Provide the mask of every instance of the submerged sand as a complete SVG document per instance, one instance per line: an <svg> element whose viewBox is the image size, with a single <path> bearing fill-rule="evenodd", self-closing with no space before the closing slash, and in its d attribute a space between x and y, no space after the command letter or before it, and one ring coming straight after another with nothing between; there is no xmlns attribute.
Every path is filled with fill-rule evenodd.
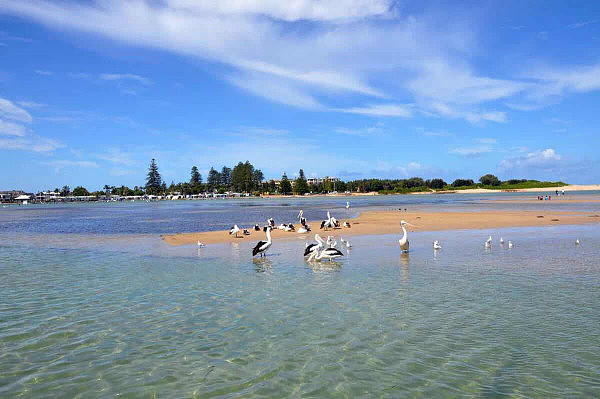
<svg viewBox="0 0 600 399"><path fill-rule="evenodd" d="M336 236L389 234L400 234L400 221L405 220L415 227L407 226L409 231L430 231L468 229L478 229L566 225L600 223L600 214L589 212L529 211L490 211L468 212L415 212L389 211L371 211L363 212L357 219L349 219L351 228L340 228L326 231L319 229L320 221L315 221L308 223L313 227L311 232L302 234L277 230L272 233L273 239L296 239L307 240L312 238L315 233L319 233L323 236L329 235ZM238 238L231 236L228 231L219 231L192 233L183 233L163 236L164 241L171 245L184 245L195 244L199 241L205 244L209 244L248 241L256 241L265 237L264 233L251 230L251 235Z"/></svg>

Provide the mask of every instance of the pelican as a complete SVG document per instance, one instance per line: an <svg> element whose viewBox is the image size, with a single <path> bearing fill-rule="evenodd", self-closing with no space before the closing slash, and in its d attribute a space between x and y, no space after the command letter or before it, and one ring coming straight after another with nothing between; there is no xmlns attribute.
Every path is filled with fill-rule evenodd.
<svg viewBox="0 0 600 399"><path fill-rule="evenodd" d="M295 231L295 229L293 225L293 224L289 223L291 224L286 225L284 229L284 231L288 232L293 231Z"/></svg>
<svg viewBox="0 0 600 399"><path fill-rule="evenodd" d="M579 239L576 239L575 244L576 246L580 245L580 243Z"/></svg>
<svg viewBox="0 0 600 399"><path fill-rule="evenodd" d="M260 228L258 224L255 224L254 229L256 231L260 231Z"/></svg>
<svg viewBox="0 0 600 399"><path fill-rule="evenodd" d="M350 207L350 205L348 201L346 203L346 209L349 209Z"/></svg>
<svg viewBox="0 0 600 399"><path fill-rule="evenodd" d="M440 245L438 240L435 240L433 243L433 248L434 250L438 250L442 248L441 245Z"/></svg>
<svg viewBox="0 0 600 399"><path fill-rule="evenodd" d="M508 247L509 249L513 248L513 244L512 241L509 240L508 243Z"/></svg>
<svg viewBox="0 0 600 399"><path fill-rule="evenodd" d="M322 248L323 248L324 244L321 237L320 238L319 234L315 234L315 240L318 242L315 244L306 244L305 253L304 251L304 256L308 256Z"/></svg>
<svg viewBox="0 0 600 399"><path fill-rule="evenodd" d="M502 246L504 243L504 239L501 237L499 241Z"/></svg>
<svg viewBox="0 0 600 399"><path fill-rule="evenodd" d="M267 222L268 226L272 227L270 228L275 228L275 223L273 218L269 218Z"/></svg>
<svg viewBox="0 0 600 399"><path fill-rule="evenodd" d="M231 235L235 235L236 238L239 238L238 235L237 235L240 230L236 223L230 230L229 234Z"/></svg>
<svg viewBox="0 0 600 399"><path fill-rule="evenodd" d="M334 237L332 236L328 236L327 239L327 244L328 248L335 248L337 245L337 241L334 241Z"/></svg>
<svg viewBox="0 0 600 399"><path fill-rule="evenodd" d="M324 229L326 230L335 226L335 224L334 224L331 216L329 210L327 213L327 219L321 222L321 224L320 229Z"/></svg>
<svg viewBox="0 0 600 399"><path fill-rule="evenodd" d="M303 218L303 210L300 210L298 215L297 218L299 221Z"/></svg>
<svg viewBox="0 0 600 399"><path fill-rule="evenodd" d="M491 245L492 241L492 237L490 235L487 240L485 241Z"/></svg>
<svg viewBox="0 0 600 399"><path fill-rule="evenodd" d="M315 251L313 254L315 254L314 259L319 261L324 258L328 259L330 262L333 258L334 259L344 256L342 252L335 248L329 248L319 251ZM311 257L309 257L309 261L312 260L313 256L312 254Z"/></svg>
<svg viewBox="0 0 600 399"><path fill-rule="evenodd" d="M204 244L199 241L198 240L197 245L199 248L205 247L205 244Z"/></svg>
<svg viewBox="0 0 600 399"><path fill-rule="evenodd" d="M485 241L484 245L486 249L490 249L491 247L491 242L489 241Z"/></svg>
<svg viewBox="0 0 600 399"><path fill-rule="evenodd" d="M259 241L252 251L252 255L255 256L259 253L261 257L265 255L268 249L271 247L272 241L270 231L271 233L271 227L266 227L265 229L267 240L268 241Z"/></svg>
<svg viewBox="0 0 600 399"><path fill-rule="evenodd" d="M407 225L413 226L411 224L403 220L400 223L403 233L403 235L399 242L401 250L404 253L408 253L409 249L409 243L408 239L407 232L404 226Z"/></svg>

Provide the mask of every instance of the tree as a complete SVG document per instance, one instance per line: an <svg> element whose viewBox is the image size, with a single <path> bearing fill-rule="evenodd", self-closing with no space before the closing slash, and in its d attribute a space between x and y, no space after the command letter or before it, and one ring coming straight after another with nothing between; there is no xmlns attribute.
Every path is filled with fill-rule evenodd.
<svg viewBox="0 0 600 399"><path fill-rule="evenodd" d="M442 179L437 178L429 181L428 187L432 188L433 189L441 189L448 184Z"/></svg>
<svg viewBox="0 0 600 399"><path fill-rule="evenodd" d="M196 166L193 166L191 170L191 174L190 183L192 186L196 186L200 184L201 182L201 176Z"/></svg>
<svg viewBox="0 0 600 399"><path fill-rule="evenodd" d="M294 190L297 194L302 195L310 191L309 190L308 186L303 169L300 169L298 178L295 181Z"/></svg>
<svg viewBox="0 0 600 399"><path fill-rule="evenodd" d="M292 191L292 187L290 182L285 172L284 172L281 179L280 188L282 194L290 194Z"/></svg>
<svg viewBox="0 0 600 399"><path fill-rule="evenodd" d="M86 196L90 195L88 191L88 190L81 186L78 186L74 188L73 193L72 191L73 196Z"/></svg>
<svg viewBox="0 0 600 399"><path fill-rule="evenodd" d="M485 175L480 177L479 182L484 185L498 186L501 185L501 181L495 176L491 174L487 174Z"/></svg>
<svg viewBox="0 0 600 399"><path fill-rule="evenodd" d="M230 167L223 166L220 176L221 178L220 184L223 186L227 187L227 188L231 186L231 175L232 171Z"/></svg>
<svg viewBox="0 0 600 399"><path fill-rule="evenodd" d="M213 190L217 189L220 183L220 174L212 167L211 166L207 179L207 188L212 191Z"/></svg>
<svg viewBox="0 0 600 399"><path fill-rule="evenodd" d="M474 181L471 179L456 179L452 184L453 187L459 187L470 186L474 185Z"/></svg>
<svg viewBox="0 0 600 399"><path fill-rule="evenodd" d="M264 181L264 176L262 171L260 169L256 169L253 173L252 181L253 185L252 190L260 190L263 179Z"/></svg>
<svg viewBox="0 0 600 399"><path fill-rule="evenodd" d="M162 181L160 173L158 172L158 168L154 158L150 162L149 170L147 175L145 188L147 194L155 195L159 193L161 189Z"/></svg>
<svg viewBox="0 0 600 399"><path fill-rule="evenodd" d="M66 185L64 185L60 193L62 197L63 196L68 196L70 193L70 187Z"/></svg>

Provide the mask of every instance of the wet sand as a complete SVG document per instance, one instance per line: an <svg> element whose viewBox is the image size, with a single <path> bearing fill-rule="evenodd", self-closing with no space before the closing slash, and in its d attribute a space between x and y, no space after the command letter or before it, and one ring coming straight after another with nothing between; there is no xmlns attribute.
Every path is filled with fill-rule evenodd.
<svg viewBox="0 0 600 399"><path fill-rule="evenodd" d="M274 230L272 234L273 239L290 239L311 240L314 234L339 236L389 234L401 234L400 221L405 220L415 226L407 226L409 231L433 231L448 230L546 226L587 224L600 223L600 213L588 212L530 211L491 211L469 212L415 212L389 211L364 211L357 219L348 219L352 227L326 230L319 230L320 221L308 222L312 229L309 233L286 232L279 230ZM205 244L210 244L262 240L265 236L264 232L251 230L251 235L238 238L231 236L228 231L219 231L192 233L183 233L163 236L163 240L169 245L186 245L195 244L199 241ZM295 224L297 229L301 224Z"/></svg>

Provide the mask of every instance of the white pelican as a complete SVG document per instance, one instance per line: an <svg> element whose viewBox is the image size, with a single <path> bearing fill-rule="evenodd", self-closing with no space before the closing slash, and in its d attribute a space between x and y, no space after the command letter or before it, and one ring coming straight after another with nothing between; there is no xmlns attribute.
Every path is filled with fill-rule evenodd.
<svg viewBox="0 0 600 399"><path fill-rule="evenodd" d="M441 245L440 245L438 240L435 240L433 243L433 248L434 250L438 250L442 248Z"/></svg>
<svg viewBox="0 0 600 399"><path fill-rule="evenodd" d="M342 252L334 248L328 248L326 249L314 251L308 259L309 262L313 259L320 261L321 259L325 258L329 260L330 261L333 259L338 258L343 256Z"/></svg>
<svg viewBox="0 0 600 399"><path fill-rule="evenodd" d="M577 246L581 244L580 243L579 239L576 239L575 243Z"/></svg>
<svg viewBox="0 0 600 399"><path fill-rule="evenodd" d="M502 246L504 243L504 239L501 237L499 241Z"/></svg>
<svg viewBox="0 0 600 399"><path fill-rule="evenodd" d="M321 237L320 238L319 234L315 234L315 239L317 242L316 244L312 243L313 244L308 244L307 242L306 246L305 251L303 256L307 256L317 251L322 248L323 248L324 244Z"/></svg>
<svg viewBox="0 0 600 399"><path fill-rule="evenodd" d="M508 246L509 250L511 248L513 248L513 244L512 241L509 240L508 242Z"/></svg>
<svg viewBox="0 0 600 399"><path fill-rule="evenodd" d="M265 255L268 249L271 247L272 241L270 231L271 233L271 227L266 227L265 229L267 240L268 241L259 241L255 247L253 248L252 255L255 256L259 253L261 257Z"/></svg>
<svg viewBox="0 0 600 399"><path fill-rule="evenodd" d="M348 201L346 203L346 209L349 209L350 207L350 205Z"/></svg>
<svg viewBox="0 0 600 399"><path fill-rule="evenodd" d="M403 231L403 235L401 239L399 241L400 247L402 252L407 253L408 253L409 249L409 244L407 232L404 226L407 225L413 226L411 224L403 220L400 223L401 227Z"/></svg>
<svg viewBox="0 0 600 399"><path fill-rule="evenodd" d="M198 240L197 245L199 248L204 247L205 247L205 244L204 244L199 241Z"/></svg>
<svg viewBox="0 0 600 399"><path fill-rule="evenodd" d="M239 238L238 235L237 235L240 230L236 223L230 230L229 234L231 235L235 235L236 238Z"/></svg>

